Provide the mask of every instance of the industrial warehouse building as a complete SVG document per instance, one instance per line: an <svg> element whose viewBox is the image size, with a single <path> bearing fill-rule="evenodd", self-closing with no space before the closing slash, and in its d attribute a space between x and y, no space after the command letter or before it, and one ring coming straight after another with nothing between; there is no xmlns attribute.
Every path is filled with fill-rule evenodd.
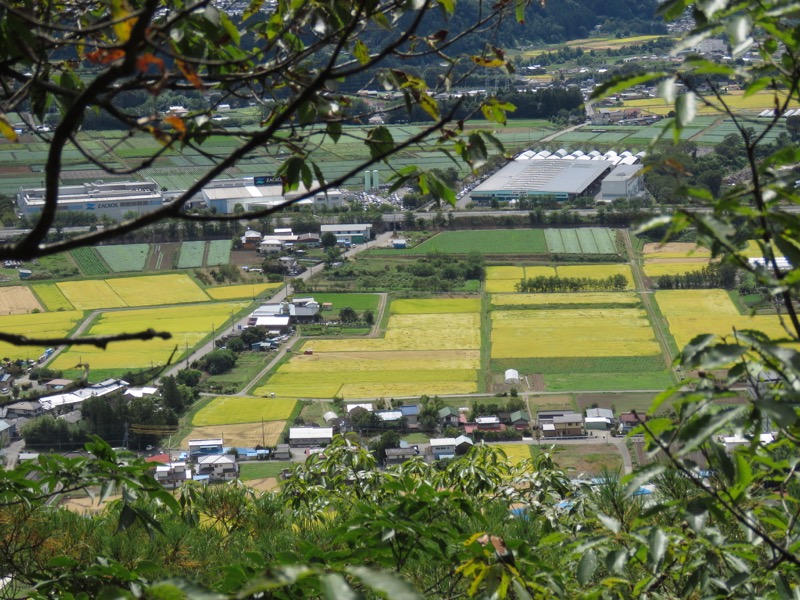
<svg viewBox="0 0 800 600"><path fill-rule="evenodd" d="M59 211L77 211L93 213L99 217L106 216L121 221L127 213L143 214L157 209L165 203L158 183L150 181L118 182L106 183L102 181L60 187L58 191L57 206ZM21 188L16 196L16 202L21 214L28 216L34 216L42 212L45 202L45 188Z"/></svg>
<svg viewBox="0 0 800 600"><path fill-rule="evenodd" d="M326 224L321 226L320 231L320 237L327 233L333 233L336 237L338 242L343 242L353 244L359 244L367 242L371 239L372 224Z"/></svg>
<svg viewBox="0 0 800 600"><path fill-rule="evenodd" d="M494 200L505 202L522 198L546 198L564 201L581 196L600 196L603 181L621 166L637 166L644 154L640 153L635 155L628 151L617 154L614 150L603 154L595 150L588 153L579 150L569 153L562 149L552 153L546 151L534 152L530 150L521 154L470 192L470 200L479 205L488 205ZM625 188L633 190L641 185L637 177L640 168L625 181ZM621 187L618 182L612 189ZM612 179L617 181L620 175Z"/></svg>
<svg viewBox="0 0 800 600"><path fill-rule="evenodd" d="M239 179L222 179L213 181L203 188L198 199L203 200L209 209L213 210L218 214L232 214L237 204L241 205L246 212L275 207L291 201L307 194L308 190L301 183L297 190L284 194L282 185L279 178L271 177L248 177ZM329 190L325 192L315 193L313 196L297 202L295 206L309 206L331 209L343 206L344 202L344 194L339 190ZM311 189L318 187L318 182L313 182Z"/></svg>

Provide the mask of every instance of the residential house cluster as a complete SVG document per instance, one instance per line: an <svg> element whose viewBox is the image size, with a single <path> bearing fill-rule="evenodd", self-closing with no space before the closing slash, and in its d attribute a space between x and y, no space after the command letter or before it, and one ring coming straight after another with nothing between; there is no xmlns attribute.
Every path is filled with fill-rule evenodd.
<svg viewBox="0 0 800 600"><path fill-rule="evenodd" d="M590 408L585 410L585 414L577 413L571 409L545 410L538 411L536 427L539 435L545 438L582 437L588 435L590 431L604 431L622 434L627 434L640 423L646 421L646 415L632 412L623 413L616 417L612 409L598 408Z"/></svg>
<svg viewBox="0 0 800 600"><path fill-rule="evenodd" d="M157 481L166 487L174 488L188 481L211 483L230 481L239 478L240 462L270 459L270 450L249 448L225 447L223 438L210 438L206 439L191 439L188 443L188 451L182 453L175 459L165 453L145 459L155 464L154 475Z"/></svg>
<svg viewBox="0 0 800 600"><path fill-rule="evenodd" d="M81 405L87 398L100 397L119 392L136 397L158 393L156 387L137 388L131 388L128 382L120 379L108 379L101 382L78 389L46 396L33 400L22 400L3 406L0 412L0 435L5 434L10 438L18 437L23 425L33 418L48 415L74 423L81 419L80 409ZM73 380L63 379L53 379L45 384L45 390L50 391L61 391L73 384Z"/></svg>
<svg viewBox="0 0 800 600"><path fill-rule="evenodd" d="M320 304L313 297L297 298L276 304L263 304L249 315L247 325L265 327L270 337L276 337L288 333L291 327L298 324L307 324L319 321L320 317Z"/></svg>

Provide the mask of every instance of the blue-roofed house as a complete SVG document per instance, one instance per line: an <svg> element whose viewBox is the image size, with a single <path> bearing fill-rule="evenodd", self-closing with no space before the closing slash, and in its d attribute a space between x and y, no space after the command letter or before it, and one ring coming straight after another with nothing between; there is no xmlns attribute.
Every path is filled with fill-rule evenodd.
<svg viewBox="0 0 800 600"><path fill-rule="evenodd" d="M407 427L414 428L418 427L418 421L420 409L419 405L404 405L397 408L402 414L404 418L405 416Z"/></svg>

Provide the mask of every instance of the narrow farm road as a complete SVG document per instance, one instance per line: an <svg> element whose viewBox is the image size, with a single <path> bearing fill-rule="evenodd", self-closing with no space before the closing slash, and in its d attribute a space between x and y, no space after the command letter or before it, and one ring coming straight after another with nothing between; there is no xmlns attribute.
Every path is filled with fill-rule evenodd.
<svg viewBox="0 0 800 600"><path fill-rule="evenodd" d="M652 304L653 300L652 291L648 289L645 283L645 277L640 262L635 253L628 229L622 229L622 236L628 255L634 281L634 287L642 299L645 310L651 323L662 351L666 368L672 369L673 356L664 331Z"/></svg>
<svg viewBox="0 0 800 600"><path fill-rule="evenodd" d="M212 340L193 350L189 356L176 363L164 372L162 377L173 376L191 362L200 358L214 349L214 341ZM377 236L375 240L352 248L343 254L348 258L368 249L382 246L388 243L392 235L390 231ZM280 303L294 292L290 281L265 303L274 304ZM325 266L321 263L307 269L295 279L306 281L315 274L321 272ZM251 388L263 375L269 367L268 365L238 394L243 393ZM247 316L230 326L235 330L237 325L247 325ZM298 340L296 335L285 343L284 349ZM277 354L282 355L286 350L282 350ZM270 365L277 359L270 360ZM220 333L224 328L219 328Z"/></svg>

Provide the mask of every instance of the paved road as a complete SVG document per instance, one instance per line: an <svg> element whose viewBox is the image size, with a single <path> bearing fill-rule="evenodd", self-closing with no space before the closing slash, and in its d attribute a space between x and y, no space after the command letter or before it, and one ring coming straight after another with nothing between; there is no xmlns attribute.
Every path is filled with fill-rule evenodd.
<svg viewBox="0 0 800 600"><path fill-rule="evenodd" d="M209 341L200 347L193 350L189 356L174 364L163 373L163 377L174 375L193 361L197 360L215 348L214 341L218 336L227 331L229 324L232 330L236 330L238 326L243 326L247 325L248 315L233 324L227 323L223 326L216 329L216 335ZM378 235L373 241L353 247L342 255L350 258L368 249L387 245L392 236L391 231ZM268 300L263 303L275 304L280 303L294 292L290 281ZM295 278L305 281L315 274L321 272L325 265L321 263L308 269ZM285 348L294 342L290 340L284 345L284 349L278 352L279 356L285 353Z"/></svg>

